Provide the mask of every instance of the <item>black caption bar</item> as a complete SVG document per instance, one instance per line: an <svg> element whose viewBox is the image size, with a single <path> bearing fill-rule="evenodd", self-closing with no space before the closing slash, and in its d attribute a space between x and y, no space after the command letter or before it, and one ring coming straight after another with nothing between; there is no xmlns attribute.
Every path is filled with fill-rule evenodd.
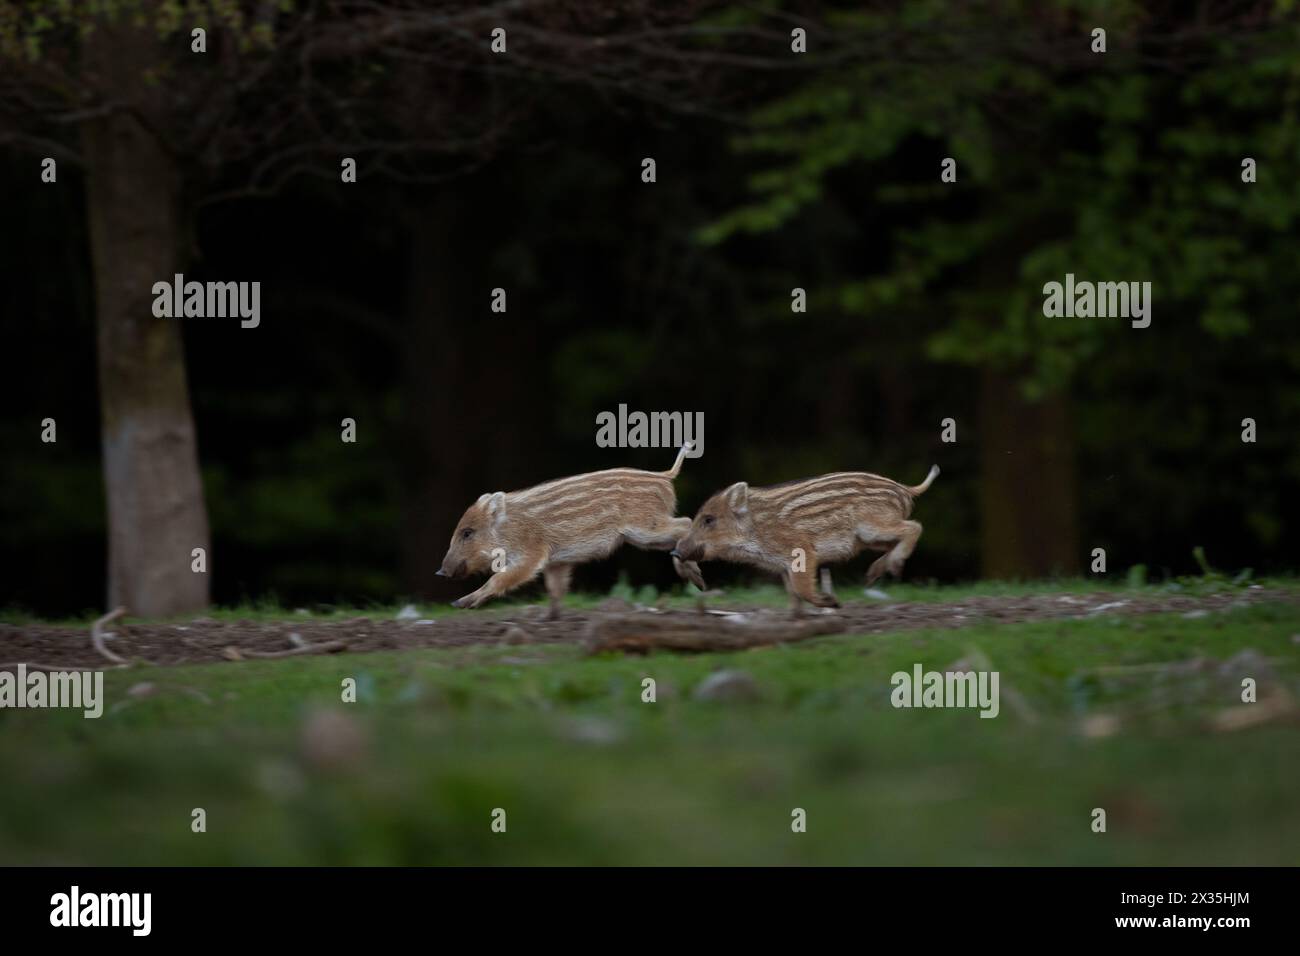
<svg viewBox="0 0 1300 956"><path fill-rule="evenodd" d="M692 869L336 869L224 868L214 869L1 869L0 912L7 940L97 942L148 945L149 941L227 943L280 939L302 943L369 942L415 933L432 934L429 941L463 930L499 937L519 930L524 941L539 942L539 935L578 938L601 927L662 938L664 930L763 936L778 929L882 933L924 927L925 939L964 938L977 923L984 938L1007 940L1040 938L1044 931L1068 936L1182 941L1193 935L1230 942L1257 931L1277 932L1287 925L1297 882L1295 869Z"/></svg>

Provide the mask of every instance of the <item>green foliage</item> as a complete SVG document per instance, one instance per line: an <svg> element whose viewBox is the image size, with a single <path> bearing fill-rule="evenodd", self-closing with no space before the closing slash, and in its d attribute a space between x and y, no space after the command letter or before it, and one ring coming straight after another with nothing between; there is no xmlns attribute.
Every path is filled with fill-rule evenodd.
<svg viewBox="0 0 1300 956"><path fill-rule="evenodd" d="M162 40L191 32L195 27L226 32L244 53L273 49L276 17L284 18L293 13L294 0L281 0L272 7L263 4L252 8L258 15L252 18L238 0L160 0L0 0L0 58L35 63L49 58L50 54L77 43L96 42L96 27L126 24L141 28L149 27ZM176 48L185 53L190 52L187 42ZM157 65L145 63L140 68L147 69Z"/></svg>
<svg viewBox="0 0 1300 956"><path fill-rule="evenodd" d="M1003 2L966 11L947 4L905 3L906 60L877 59L823 74L755 111L752 131L734 140L735 149L766 164L748 180L753 199L699 230L698 239L712 245L737 234L775 231L822 199L834 174L869 181L881 206L896 206L907 222L894 236L891 258L873 273L849 279L838 286L837 305L847 314L875 320L897 310L945 317L925 338L924 352L937 361L1023 370L1029 397L1060 389L1127 331L1114 320L1046 318L1042 313L1042 285L1072 272L1081 279L1153 282L1156 322L1195 322L1214 341L1267 332L1261 326L1279 315L1266 304L1300 297L1294 263L1300 251L1295 229L1300 203L1291 171L1300 168L1296 105L1300 98L1300 29L1294 16L1281 16L1247 48L1230 37L1185 52L1185 69L1158 71L1117 47L1142 48L1144 14L1136 5L1113 4L1105 18L1114 49L1082 69L1037 58L972 55L982 42L1006 51L1058 40L1045 10L1026 17L1023 3ZM837 26L865 49L900 23L865 12L844 16ZM958 182L939 184L940 159L957 158ZM1249 155L1260 164L1257 183L1241 182L1241 160ZM988 36L990 19L1008 25L1001 41Z"/></svg>

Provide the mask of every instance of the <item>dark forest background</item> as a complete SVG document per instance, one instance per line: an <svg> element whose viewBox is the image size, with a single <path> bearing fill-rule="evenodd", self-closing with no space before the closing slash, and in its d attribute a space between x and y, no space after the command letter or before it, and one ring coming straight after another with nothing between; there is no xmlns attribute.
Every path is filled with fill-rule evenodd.
<svg viewBox="0 0 1300 956"><path fill-rule="evenodd" d="M1300 34L1286 4L1110 5L1102 14L1070 4L893 4L843 14L821 6L613 5L621 18L548 20L546 34L623 36L653 28L664 47L591 62L580 48L551 50L516 76L486 53L492 20L467 24L465 46L447 50L408 31L418 61L354 52L316 80L383 127L348 152L324 138L302 170L254 196L243 188L284 142L258 141L228 161L205 155L203 141L175 150L182 223L151 281L170 279L172 260L188 279L262 282L261 327L220 319L169 320L180 328L211 540L211 600L223 604L274 597L291 605L457 597L466 587L433 578L457 518L477 495L607 466L670 467L671 449L598 449L595 415L618 408L704 412L705 457L686 461L677 488L682 514L733 480L764 484L833 470L868 469L914 484L937 462L944 472L916 509L927 530L907 575L944 581L1086 573L1092 548L1106 548L1111 577L1143 564L1153 577L1195 571L1194 546L1225 570L1293 571L1300 516L1299 144ZM11 137L0 141L0 284L4 393L0 425L0 606L61 615L104 605L108 558L95 269L88 218L86 131L14 105L39 84L14 70L4 84ZM1041 285L1070 271L1080 279L1154 282L1153 323L1143 331L1115 319L1043 319ZM578 587L607 588L619 574L666 587L676 581L665 558L628 550L579 572ZM471 148L405 152L401 176L388 175L380 140L417 140L491 114ZM96 34L135 30L177 64L164 98L206 64L191 57L188 34L126 24ZM54 27L40 56L76 73L78 39ZM199 107L195 100L163 104L152 134L166 141ZM39 161L50 141L82 154L42 184ZM704 22L735 28L736 57L688 31ZM787 70L791 28L810 30L809 60ZM716 54L675 73L676 44ZM214 20L212 63L240 34ZM502 21L527 51L528 9ZM358 157L359 182L339 182L339 157ZM347 5L321 4L316 15L346 25ZM1090 51L1093 26L1109 26L1107 54ZM39 441L44 417L57 419L58 444ZM957 158L958 182L940 183L940 162ZM791 313L792 288L807 289L807 313ZM357 420L357 443L340 442L342 418ZM1258 160L1258 182L1242 182L1242 158ZM494 287L507 289L508 312L490 311ZM956 419L957 443L941 442L942 419ZM642 158L656 159L657 182L641 181ZM1256 444L1241 441L1245 417L1259 423ZM723 584L744 575L705 567Z"/></svg>

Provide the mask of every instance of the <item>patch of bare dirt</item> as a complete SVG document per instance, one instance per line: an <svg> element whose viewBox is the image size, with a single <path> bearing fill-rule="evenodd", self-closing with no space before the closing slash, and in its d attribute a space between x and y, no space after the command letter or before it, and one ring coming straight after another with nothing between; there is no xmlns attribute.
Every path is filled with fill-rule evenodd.
<svg viewBox="0 0 1300 956"><path fill-rule="evenodd" d="M1295 593L1260 588L1213 595L1148 595L1125 597L1112 594L1072 595L1048 594L1019 597L974 597L952 602L858 602L832 612L809 613L795 622L786 610L738 605L729 608L656 610L630 607L614 598L593 610L567 610L558 621L545 620L544 608L469 611L427 622L372 616L327 621L303 617L271 622L197 619L184 624L137 622L125 617L102 624L100 630L112 635L94 643L90 628L44 625L0 625L0 669L14 670L18 663L61 669L94 669L117 666L114 657L139 665L168 666L290 657L327 653L350 653L491 644L584 644L593 649L644 651L660 646L677 650L724 650L844 633L876 634L921 628L958 628L979 624L1170 612L1207 613L1268 600L1297 601Z"/></svg>

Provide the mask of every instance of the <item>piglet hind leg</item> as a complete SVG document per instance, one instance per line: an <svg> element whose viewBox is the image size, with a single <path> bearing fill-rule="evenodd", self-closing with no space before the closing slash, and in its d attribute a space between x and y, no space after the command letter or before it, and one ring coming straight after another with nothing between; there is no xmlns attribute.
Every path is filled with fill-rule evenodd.
<svg viewBox="0 0 1300 956"><path fill-rule="evenodd" d="M882 553L882 557L875 560L868 569L865 579L865 586L870 589L886 570L886 555L897 542L897 530L892 527L882 528L871 525L863 524L858 526L856 533L866 550Z"/></svg>
<svg viewBox="0 0 1300 956"><path fill-rule="evenodd" d="M901 578L904 564L914 551L923 530L921 523L911 520L903 521L898 543L885 557L888 563L888 569L895 578Z"/></svg>
<svg viewBox="0 0 1300 956"><path fill-rule="evenodd" d="M557 620L561 615L563 599L569 588L572 578L573 566L565 564L547 566L543 573L544 579L550 602L549 610L547 616L549 620Z"/></svg>
<svg viewBox="0 0 1300 956"><path fill-rule="evenodd" d="M865 580L865 584L867 588L871 588L887 569L887 554L885 554L875 560L870 566L867 572ZM872 550L883 551L888 551L887 547L872 545Z"/></svg>
<svg viewBox="0 0 1300 956"><path fill-rule="evenodd" d="M878 533L872 540L867 542L867 547L885 553L870 566L866 579L866 586L871 587L886 571L896 578L901 577L905 561L912 554L921 535L922 525L917 521L904 520L886 532Z"/></svg>

